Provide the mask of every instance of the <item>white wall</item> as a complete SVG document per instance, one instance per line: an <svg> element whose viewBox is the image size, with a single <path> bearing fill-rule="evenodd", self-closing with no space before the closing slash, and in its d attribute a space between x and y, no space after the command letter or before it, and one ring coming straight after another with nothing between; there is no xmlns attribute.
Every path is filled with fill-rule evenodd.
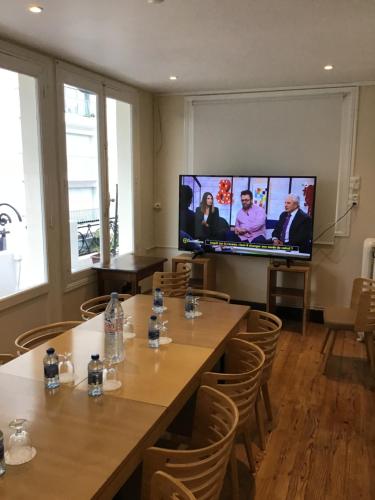
<svg viewBox="0 0 375 500"><path fill-rule="evenodd" d="M374 139L375 127L375 86L369 86L360 88L360 93L356 153L354 175L359 175L362 181L359 207L353 210L350 237L336 238L333 246L314 246L314 254L312 264L312 292L311 301L312 307L320 308L330 304L340 304L349 300L351 285L353 278L360 275L363 240L367 237L375 236L373 221L375 217L375 205L372 192L375 181L375 143ZM161 211L155 213L155 253L169 255L177 254L178 202L178 175L186 173L184 143L184 98L180 96L159 96L156 107L160 112L160 127L158 114L155 113L155 200L162 203ZM230 293L233 299L261 302L266 302L266 271L269 260L264 258L229 256L215 256L217 267L217 289Z"/></svg>

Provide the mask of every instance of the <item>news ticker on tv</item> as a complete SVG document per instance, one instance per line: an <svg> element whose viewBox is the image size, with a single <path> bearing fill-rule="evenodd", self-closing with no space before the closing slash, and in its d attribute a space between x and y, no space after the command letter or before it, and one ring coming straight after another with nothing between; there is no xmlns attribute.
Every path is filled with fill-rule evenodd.
<svg viewBox="0 0 375 500"><path fill-rule="evenodd" d="M277 251L284 250L282 251L292 252L299 251L299 246L283 245L279 245L265 244L245 242L237 242L217 240L204 240L206 241L198 240L191 240L187 238L183 238L183 243L185 244L194 242L203 245L209 245L215 247L221 247L244 248L262 250L273 250Z"/></svg>

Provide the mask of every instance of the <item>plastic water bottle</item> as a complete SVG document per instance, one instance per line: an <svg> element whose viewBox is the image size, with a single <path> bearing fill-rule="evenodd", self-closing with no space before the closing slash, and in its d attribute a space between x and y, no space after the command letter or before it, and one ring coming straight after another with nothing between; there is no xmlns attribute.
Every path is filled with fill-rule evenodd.
<svg viewBox="0 0 375 500"><path fill-rule="evenodd" d="M185 297L185 318L188 319L193 319L195 315L195 305L194 296L193 296L191 291L188 290Z"/></svg>
<svg viewBox="0 0 375 500"><path fill-rule="evenodd" d="M148 335L149 343L149 347L154 348L159 348L159 338L160 334L159 327L157 320L157 316L153 315L152 315L149 320Z"/></svg>
<svg viewBox="0 0 375 500"><path fill-rule="evenodd" d="M46 354L43 360L44 368L44 377L45 387L49 389L53 389L59 387L60 383L59 378L59 370L58 366L59 360L54 348L51 347L47 349Z"/></svg>
<svg viewBox="0 0 375 500"><path fill-rule="evenodd" d="M153 298L153 310L156 314L160 314L163 313L164 309L163 299L164 299L163 293L161 289L159 288L155 288Z"/></svg>
<svg viewBox="0 0 375 500"><path fill-rule="evenodd" d="M91 360L88 365L88 392L89 396L96 397L103 395L103 363L99 358L99 354L91 354Z"/></svg>
<svg viewBox="0 0 375 500"><path fill-rule="evenodd" d="M0 431L0 476L2 476L6 471L5 461L4 456L4 443L3 434L1 430Z"/></svg>
<svg viewBox="0 0 375 500"><path fill-rule="evenodd" d="M105 347L104 345L105 355L105 359L114 363L118 363L124 360L123 334L124 314L117 292L111 292L111 299L106 308L104 315Z"/></svg>

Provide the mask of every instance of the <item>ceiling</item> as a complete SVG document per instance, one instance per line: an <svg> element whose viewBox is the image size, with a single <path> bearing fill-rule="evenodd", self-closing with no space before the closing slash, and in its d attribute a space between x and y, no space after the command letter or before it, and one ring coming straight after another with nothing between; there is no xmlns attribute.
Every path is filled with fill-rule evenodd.
<svg viewBox="0 0 375 500"><path fill-rule="evenodd" d="M45 8L39 16L28 12L29 2L22 0L0 0L0 35L42 50L51 54L99 71L108 75L156 92L187 92L304 86L365 81L375 81L375 0L166 0L160 4L150 4L145 0L36 0L36 4ZM334 65L333 71L324 71L323 66L329 63ZM177 75L178 79L173 82L169 80L169 75Z"/></svg>

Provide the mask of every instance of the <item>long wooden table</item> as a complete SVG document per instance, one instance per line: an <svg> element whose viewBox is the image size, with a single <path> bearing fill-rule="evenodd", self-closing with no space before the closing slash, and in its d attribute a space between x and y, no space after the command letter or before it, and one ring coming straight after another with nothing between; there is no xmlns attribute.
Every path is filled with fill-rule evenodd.
<svg viewBox="0 0 375 500"><path fill-rule="evenodd" d="M201 373L212 367L223 352L226 339L235 333L248 311L248 307L201 301L202 316L193 320L186 320L183 315L183 299L167 299L164 319L169 321L169 334L174 342L155 350L149 348L147 342L147 322L151 312L152 296L137 295L124 303L125 312L132 315L137 337L125 343L125 361L119 365L119 376L123 387L96 400L87 396L87 364L92 353L99 352L102 356L104 347L103 316L99 316L0 367L0 429L8 436L7 424L14 418L26 418L37 455L30 463L15 467L8 466L6 474L0 481L0 498L23 499L31 495L39 499L60 499L111 498L126 480L141 461L144 450L153 444L171 422L199 385ZM46 349L51 344L59 352L71 351L77 377L74 386L62 386L53 392L44 389L42 359Z"/></svg>

